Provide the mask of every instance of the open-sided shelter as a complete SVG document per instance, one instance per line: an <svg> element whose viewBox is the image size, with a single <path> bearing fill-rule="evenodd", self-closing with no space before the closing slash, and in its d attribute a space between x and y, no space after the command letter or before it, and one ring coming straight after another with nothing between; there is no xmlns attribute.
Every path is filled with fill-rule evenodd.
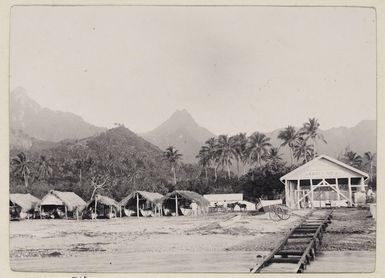
<svg viewBox="0 0 385 278"><path fill-rule="evenodd" d="M280 180L285 186L285 193L286 203L290 208L319 207L332 206L330 207L351 206L355 205L355 201L354 194L365 189L365 182L368 178L368 174L361 171L342 162L325 155L320 155L309 162L299 167L280 178Z"/></svg>
<svg viewBox="0 0 385 278"><path fill-rule="evenodd" d="M119 206L123 208L124 214L127 216L135 216L139 217L140 215L145 216L152 216L157 215L160 211L160 206L156 205L159 203L157 201L163 197L163 195L159 193L154 192L140 191L134 191L122 200L119 202Z"/></svg>
<svg viewBox="0 0 385 278"><path fill-rule="evenodd" d="M98 194L96 194L87 204L86 210L84 211L83 216L91 216L91 218L106 218L110 219L115 217L119 214L120 210L119 204L113 199L109 197Z"/></svg>
<svg viewBox="0 0 385 278"><path fill-rule="evenodd" d="M50 190L48 194L43 197L40 204L40 216L46 218L61 218L66 217L64 218L72 217L78 219L80 213L86 206L86 202L80 197L73 192L65 192Z"/></svg>
<svg viewBox="0 0 385 278"><path fill-rule="evenodd" d="M197 206L197 214L203 214L207 213L210 202L201 195L197 193L192 191L182 190L176 190L170 193L169 193L161 199L160 198L159 202L162 206L162 210L164 215L176 215L174 216L183 215L192 215L192 203L195 203Z"/></svg>
<svg viewBox="0 0 385 278"><path fill-rule="evenodd" d="M11 219L26 218L34 217L36 210L35 210L40 201L41 200L32 195L28 193L29 194L10 194L10 203L9 201L10 209L10 213Z"/></svg>

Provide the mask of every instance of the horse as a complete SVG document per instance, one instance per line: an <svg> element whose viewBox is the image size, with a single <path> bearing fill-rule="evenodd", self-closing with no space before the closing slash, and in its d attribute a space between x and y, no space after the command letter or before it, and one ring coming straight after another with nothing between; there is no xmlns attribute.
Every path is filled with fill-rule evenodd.
<svg viewBox="0 0 385 278"><path fill-rule="evenodd" d="M247 205L246 204L238 203L237 204L240 208L241 212L242 210L245 211L246 211Z"/></svg>

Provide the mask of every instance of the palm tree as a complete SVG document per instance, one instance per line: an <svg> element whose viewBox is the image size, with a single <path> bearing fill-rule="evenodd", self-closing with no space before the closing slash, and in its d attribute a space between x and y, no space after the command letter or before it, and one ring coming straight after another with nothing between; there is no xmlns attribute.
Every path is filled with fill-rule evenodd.
<svg viewBox="0 0 385 278"><path fill-rule="evenodd" d="M40 160L41 158L39 165L38 171L38 175L39 179L48 179L52 174L53 170L51 166L49 164L45 156L43 155L41 155Z"/></svg>
<svg viewBox="0 0 385 278"><path fill-rule="evenodd" d="M293 154L296 160L299 161L302 157L303 159L303 163L306 163L308 160L308 158L314 156L314 152L313 145L311 145L307 144L307 138L304 138L300 136L296 139L293 149Z"/></svg>
<svg viewBox="0 0 385 278"><path fill-rule="evenodd" d="M208 173L207 168L210 167L211 161L211 156L209 148L206 146L202 146L197 156L196 157L198 160L198 165L202 166L203 167L205 172L206 182L208 182Z"/></svg>
<svg viewBox="0 0 385 278"><path fill-rule="evenodd" d="M269 144L270 138L265 136L267 135L262 133L256 132L249 137L249 139L247 149L248 149L249 157L251 161L255 161L260 167L262 164L262 158L263 156L271 146L270 142Z"/></svg>
<svg viewBox="0 0 385 278"><path fill-rule="evenodd" d="M245 175L245 166L247 162L247 151L246 153L247 145L247 137L246 133L240 133L234 136L233 136L235 151L236 155L235 155L237 162L237 169L238 179L240 174L239 171L239 164L241 160L243 164L243 170Z"/></svg>
<svg viewBox="0 0 385 278"><path fill-rule="evenodd" d="M344 155L343 159L347 164L356 168L360 168L360 167L362 163L362 157L356 153L352 151L346 151Z"/></svg>
<svg viewBox="0 0 385 278"><path fill-rule="evenodd" d="M281 145L282 146L286 146L286 144L289 148L291 161L292 166L294 162L294 158L293 154L294 150L294 146L296 142L297 138L297 134L295 129L294 127L289 125L288 127L283 130L280 131L277 137L281 140L283 141Z"/></svg>
<svg viewBox="0 0 385 278"><path fill-rule="evenodd" d="M322 142L327 143L322 134L319 133L319 128L320 124L316 118L310 118L308 122L304 123L302 128L300 129L299 134L301 136L305 136L306 139L312 139L313 143L313 158L315 157L316 153L316 142L319 138Z"/></svg>
<svg viewBox="0 0 385 278"><path fill-rule="evenodd" d="M374 152L374 154L369 151L364 153L364 157L366 161L366 163L369 167L369 171L370 179L372 182L373 176L373 162L374 164L376 154Z"/></svg>
<svg viewBox="0 0 385 278"><path fill-rule="evenodd" d="M275 147L273 147L269 149L266 155L266 159L269 163L273 165L277 165L278 163L282 161L282 154L279 153L279 149Z"/></svg>
<svg viewBox="0 0 385 278"><path fill-rule="evenodd" d="M174 147L170 146L163 153L163 160L168 162L169 163L171 167L171 171L173 172L174 185L176 185L176 167L179 163L182 157L182 154L178 153L178 149L177 151Z"/></svg>
<svg viewBox="0 0 385 278"><path fill-rule="evenodd" d="M210 166L212 163L214 171L215 181L217 180L217 170L219 166L217 155L217 139L214 137L210 137L205 143L205 145L208 149L210 160Z"/></svg>
<svg viewBox="0 0 385 278"><path fill-rule="evenodd" d="M14 173L21 176L23 178L25 185L25 187L28 187L28 179L31 172L29 167L30 163L25 154L26 153L20 152L22 153L17 154L17 156L13 158L12 157L11 164L14 168Z"/></svg>
<svg viewBox="0 0 385 278"><path fill-rule="evenodd" d="M217 145L217 149L216 151L217 157L222 167L226 166L228 177L229 178L231 177L231 173L230 169L231 161L236 155L235 142L234 137L229 137L226 135L220 135L218 136Z"/></svg>

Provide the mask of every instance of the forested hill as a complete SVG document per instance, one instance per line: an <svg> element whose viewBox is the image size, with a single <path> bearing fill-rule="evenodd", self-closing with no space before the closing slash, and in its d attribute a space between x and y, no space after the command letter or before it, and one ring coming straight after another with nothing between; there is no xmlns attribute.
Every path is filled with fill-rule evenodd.
<svg viewBox="0 0 385 278"><path fill-rule="evenodd" d="M119 126L95 136L79 140L67 140L56 143L54 147L37 151L29 151L25 152L28 161L27 165L31 171L28 180L29 184L27 188L23 181L23 177L11 173L11 192L30 192L40 197L50 189L73 191L87 200L90 196L92 191L91 180L96 176L100 181L108 178L107 187L100 192L111 196L119 200L133 190L137 189L161 192L167 192L166 186L171 177L169 165L162 160L162 150L148 142L123 126ZM11 160L20 152L17 150L11 150Z"/></svg>

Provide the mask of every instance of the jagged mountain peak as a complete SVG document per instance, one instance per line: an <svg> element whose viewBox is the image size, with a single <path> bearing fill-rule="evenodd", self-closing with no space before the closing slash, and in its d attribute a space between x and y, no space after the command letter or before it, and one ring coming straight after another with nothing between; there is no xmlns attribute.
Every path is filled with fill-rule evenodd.
<svg viewBox="0 0 385 278"><path fill-rule="evenodd" d="M195 162L195 157L203 143L209 138L214 136L214 134L205 128L200 126L186 109L180 109L182 110L177 110L164 122L152 131L140 135L163 150L169 146L173 146L182 153L184 162Z"/></svg>
<svg viewBox="0 0 385 278"><path fill-rule="evenodd" d="M186 109L181 109L183 110L177 110L160 126L158 127L164 127L165 125L170 126L174 125L176 127L180 127L186 125L191 126L189 125L194 125L198 126L198 125L192 116Z"/></svg>

